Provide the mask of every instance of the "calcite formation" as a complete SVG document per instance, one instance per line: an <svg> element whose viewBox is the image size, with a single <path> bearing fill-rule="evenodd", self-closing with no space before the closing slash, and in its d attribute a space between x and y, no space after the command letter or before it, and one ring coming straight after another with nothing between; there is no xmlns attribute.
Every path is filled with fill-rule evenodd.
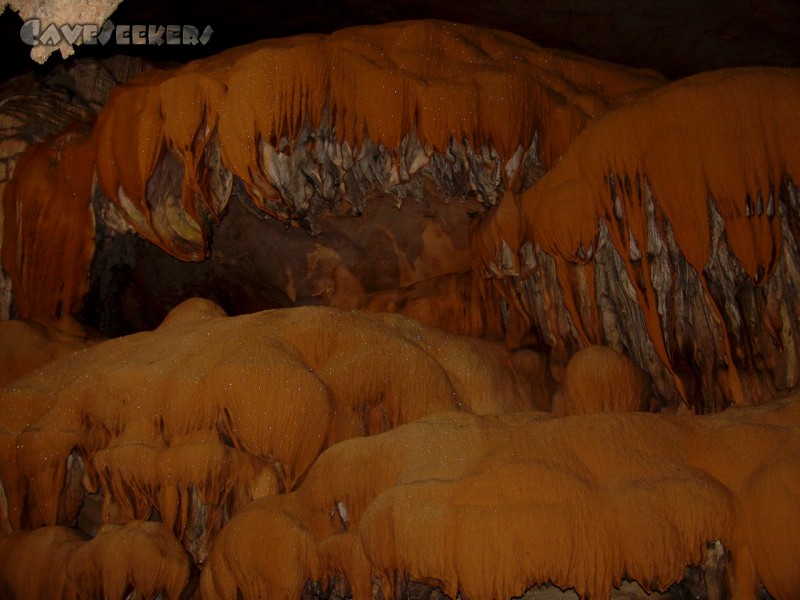
<svg viewBox="0 0 800 600"><path fill-rule="evenodd" d="M148 67L140 58L116 57L103 60L82 59L52 71L46 78L28 74L13 79L0 86L0 196L11 179L18 160L28 146L54 137L70 126L75 131L75 123L87 123L104 103L112 87L126 81ZM7 319L14 316L11 282L4 269L0 268L0 318ZM34 193L31 208L33 214L26 215L28 226L38 229L44 223L56 221L59 208L43 211L38 197ZM113 215L101 207L97 212L102 221L111 225ZM0 206L0 225L5 223L5 210ZM38 249L49 253L48 244L41 244ZM3 240L4 225L0 230L0 247ZM16 212L9 218L16 219Z"/></svg>
<svg viewBox="0 0 800 600"><path fill-rule="evenodd" d="M528 351L508 352L497 345L448 334L401 316L307 307L227 317L211 302L193 299L174 310L158 330L110 340L65 357L0 389L0 425L3 536L0 540L0 587L12 598L44 598L63 588L65 595L137 591L145 597L179 598L191 591L188 554L202 570L198 594L202 598L297 598L305 591L324 595L330 586L355 598L399 598L410 583L440 588L450 596L512 598L532 585L551 583L590 598L605 598L626 579L662 591L683 577L685 567L705 562L707 547L727 549L727 585L737 598L755 598L760 583L776 598L791 598L800 592L797 503L800 456L800 404L796 395L760 407L738 408L708 417L641 414L589 414L560 418L533 409L551 396L544 363ZM589 348L574 357L565 374L565 388L583 413L608 411L606 394L611 387L641 402L647 379L630 362L609 350ZM76 523L93 535L91 541L70 526Z"/></svg>
<svg viewBox="0 0 800 600"><path fill-rule="evenodd" d="M797 384L798 311L792 299L799 284L797 243L798 195L794 182L800 175L800 153L795 141L800 128L800 116L794 107L800 96L800 74L792 69L735 69L703 74L665 86L588 124L559 163L532 188L518 196L507 194L501 206L483 222L472 245L482 250L476 259L484 270L496 272L503 263L518 276L517 297L539 338L552 347L608 343L636 357L651 374L662 397L680 397L697 411L714 411L728 404L759 402ZM552 302L541 288L553 282ZM566 311L569 320L555 318Z"/></svg>
<svg viewBox="0 0 800 600"><path fill-rule="evenodd" d="M38 142L56 135L72 122L86 118L86 111L70 102L66 90L51 87L44 84L32 75L26 75L0 85L0 127L3 133L0 143L0 195L4 191L13 174L17 160L27 146L34 142ZM0 268L0 318L7 319L11 317L12 294L11 283L4 269ZM5 228L4 210L0 207L0 222L3 226L0 236L0 247L4 246L3 235Z"/></svg>
<svg viewBox="0 0 800 600"><path fill-rule="evenodd" d="M368 194L377 190L392 194L400 202L408 196L422 201L426 177L436 183L445 197L477 192L485 206L494 204L511 176L524 185L554 164L586 121L638 91L663 83L655 73L623 68L569 54L544 50L517 36L465 26L425 21L344 30L328 36L306 36L255 43L170 71L151 71L114 90L91 131L67 134L43 147L34 148L4 196L7 229L3 263L13 282L19 315L26 317L78 312L85 290L94 237L90 199L94 190L115 206L137 233L179 259L198 261L208 257L212 225L221 218L235 184L245 187L247 204L253 211L317 230L321 213L358 214L364 211ZM44 236L71 241L66 251L55 254L41 248L21 223L28 223ZM67 207L69 216L51 224L38 217L55 205ZM64 290L44 283L51 273L64 274Z"/></svg>
<svg viewBox="0 0 800 600"><path fill-rule="evenodd" d="M138 592L143 598L154 598L159 594L166 600L178 600L186 588L190 578L190 562L183 549L169 531L157 522L132 521L124 525L104 525L92 539L88 539L74 529L60 526L44 527L28 532L16 532L0 538L0 588L5 598L50 598L54 600L73 600L77 598L122 598Z"/></svg>
<svg viewBox="0 0 800 600"><path fill-rule="evenodd" d="M494 345L468 338L456 338L401 316L348 312L312 307L228 317L213 303L194 299L176 308L156 331L111 340L68 356L0 390L0 438L2 445L0 524L4 530L76 523L87 492L103 495L102 518L106 523L148 518L153 509L200 562L208 542L229 517L255 497L294 489L324 447L355 436L375 434L432 413L459 409L486 415L524 410L550 404L544 363L524 355L515 357Z"/></svg>
<svg viewBox="0 0 800 600"><path fill-rule="evenodd" d="M86 329L68 316L58 321L46 324L17 320L0 320L0 388L25 374L70 353L87 348L102 338L96 334Z"/></svg>
<svg viewBox="0 0 800 600"><path fill-rule="evenodd" d="M584 598L606 598L627 579L660 591L683 578L686 567L717 560L733 598L755 599L760 585L775 598L798 598L800 462L798 379L798 201L800 73L781 69L733 69L668 84L658 75L546 50L509 34L437 22L413 22L265 41L171 70L152 70L113 90L95 119L101 100L84 105L35 126L14 87L0 117L12 130L4 139L2 263L13 284L14 311L37 322L5 322L0 412L0 595L21 598L114 596L295 599L304 594L404 600L411 586L438 587L451 598L511 598L540 583L575 589ZM123 279L145 277L128 259L151 261L171 285L157 311L130 292L123 297L134 328L142 329L206 280L234 317L209 300L192 299L173 309L155 330L100 342L70 319L91 316ZM195 264L194 278L181 279L175 260ZM72 106L51 89L45 104ZM263 307L328 304L252 312Z"/></svg>
<svg viewBox="0 0 800 600"><path fill-rule="evenodd" d="M665 589L683 577L686 565L704 563L709 543L721 542L728 552L727 585L734 598L756 599L759 581L776 598L794 598L800 593L798 509L799 405L797 395L773 405L740 409L706 417L629 414L584 415L554 420L540 413L491 416L444 414L426 418L375 437L352 439L323 452L300 487L291 494L262 498L235 516L221 532L200 578L203 598L298 598L308 580L321 582L321 589L346 579L353 598L399 598L410 581L441 588L450 598L517 598L531 585L551 582L564 589L573 588L584 598L606 598L627 578L651 590Z"/></svg>
<svg viewBox="0 0 800 600"><path fill-rule="evenodd" d="M442 231L457 223L469 246L460 256L449 249L467 243L456 236L434 250L455 260L421 260L430 267L379 280L333 237L272 262L264 290L251 299L244 288L258 279L246 273L230 301L232 311L311 303L404 313L452 332L506 340L509 347L548 347L555 365L590 344L607 345L628 356L652 377L655 396L662 406L683 403L696 412L716 411L732 403L760 402L797 384L797 315L788 300L797 288L795 155L797 72L778 69L737 69L706 74L668 85L656 75L544 50L508 34L434 22L413 22L257 43L170 71L152 71L115 90L94 124L68 130L55 140L30 147L19 160L22 167L5 190L3 263L13 283L16 310L24 317L75 315L85 307L98 218L104 231L130 228L178 260L210 262L200 281L223 276L229 262L222 225L232 197L252 214L284 221L313 233L342 231L333 219L372 212L379 196L426 205L471 194L477 199L468 207L431 210ZM399 262L411 235L389 236L387 259ZM173 305L202 284L189 281L175 291ZM94 285L109 286L107 276L98 274ZM466 210L475 211L466 233L464 223ZM49 219L55 205L63 218Z"/></svg>
<svg viewBox="0 0 800 600"><path fill-rule="evenodd" d="M572 356L566 366L562 381L562 386L553 400L551 408L555 414L567 415L590 414L600 412L626 412L649 411L651 402L651 382L649 376L636 366L630 359L605 346L588 346Z"/></svg>

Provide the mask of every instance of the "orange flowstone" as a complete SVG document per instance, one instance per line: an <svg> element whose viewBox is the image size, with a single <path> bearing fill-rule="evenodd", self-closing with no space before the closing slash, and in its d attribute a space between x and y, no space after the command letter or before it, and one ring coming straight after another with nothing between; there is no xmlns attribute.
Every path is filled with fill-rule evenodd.
<svg viewBox="0 0 800 600"><path fill-rule="evenodd" d="M462 410L485 414L527 410L547 402L545 384L530 393L543 364L527 357L514 358L498 346L469 338L453 336L403 317L306 307L227 318L213 302L191 299L174 310L157 330L107 341L59 360L0 389L0 471L5 501L0 503L0 528L11 529L70 523L76 518L84 491L104 490L103 517L114 523L146 518L155 506L168 526L202 559L204 541L191 538L192 490L209 509L204 526L212 534L222 523L220 515L233 513L256 496L295 488L323 448L354 436L375 434L435 412Z"/></svg>
<svg viewBox="0 0 800 600"><path fill-rule="evenodd" d="M800 535L797 498L800 491L800 402L797 396L769 405L732 410L704 417L637 414L584 415L555 419L539 413L492 416L446 414L429 417L375 437L347 440L323 452L295 493L259 499L231 520L218 537L201 577L202 598L235 599L240 589L246 598L297 598L308 579L326 581L346 575L355 600L369 600L377 586L387 600L396 599L405 582L414 581L440 587L449 597L504 599L521 596L531 585L552 583L563 589L574 588L583 598L604 599L626 579L638 581L646 589L665 589L684 577L686 566L704 562L708 542L720 540L729 552L728 583L735 598L756 600L760 581L775 598L796 598L800 592Z"/></svg>
<svg viewBox="0 0 800 600"><path fill-rule="evenodd" d="M189 582L190 568L188 557L170 533L161 523L134 521L124 526L105 525L94 538L87 540L76 531L65 527L44 527L32 531L16 532L0 538L0 586L5 598L67 600L89 597L121 598L135 590L148 599L160 593L167 600L178 600Z"/></svg>
<svg viewBox="0 0 800 600"><path fill-rule="evenodd" d="M44 323L16 320L0 320L0 388L25 374L69 353L87 348L99 341L99 336L88 331L70 317L65 317L59 320Z"/></svg>
<svg viewBox="0 0 800 600"><path fill-rule="evenodd" d="M572 284L566 264L589 264L597 245L600 221L604 221L612 242L625 266L657 355L668 369L672 367L660 319L647 249L654 241L648 226L647 197L649 187L655 204L655 223L662 240L668 224L684 257L698 274L728 354L731 396L735 403L746 403L732 356L721 311L712 298L704 271L713 252L709 206L715 207L724 222L726 243L755 285L764 284L775 271L782 251L780 195L788 179L800 182L800 111L800 71L774 68L744 68L705 73L664 86L612 110L587 125L558 164L532 188L518 196L508 192L499 206L486 216L470 246L484 249L472 256L481 272L494 265L506 243L514 254L527 239L556 259L560 287L565 293L565 303L575 325L587 343L591 341L583 329L596 325L584 321L570 293ZM519 214L523 232L508 231L507 214ZM682 383L676 375L675 384L686 401ZM631 244L640 250L641 258L631 256ZM797 218L788 214L791 224Z"/></svg>
<svg viewBox="0 0 800 600"><path fill-rule="evenodd" d="M38 145L30 148L17 166L14 180L5 193L6 215L3 263L12 278L22 318L77 312L86 289L86 275L92 253L92 219L89 204L93 174L102 190L140 235L182 260L204 260L211 223L219 217L228 199L213 187L209 154L217 145L223 167L242 180L257 206L269 214L282 200L260 165L261 141L276 145L284 135L292 143L305 125L334 128L339 143L346 142L356 155L366 138L395 152L405 137L415 133L423 148L444 153L451 140L494 148L505 162L540 134L543 165L553 166L586 122L637 91L660 85L664 80L652 72L625 68L559 51L544 50L522 38L507 33L433 21L416 21L373 27L349 28L328 36L308 35L258 42L170 71L150 71L113 90L87 142L78 144L62 138L63 152L54 155ZM158 165L183 178L180 195L154 203L149 186Z"/></svg>
<svg viewBox="0 0 800 600"><path fill-rule="evenodd" d="M33 144L27 148L17 161L14 176L5 188L3 195L4 233L2 247L2 263L13 283L15 305L21 318L39 317L46 320L76 314L88 289L88 270L94 251L94 214L90 206L94 173L95 149L84 126L67 132L52 141Z"/></svg>
<svg viewBox="0 0 800 600"><path fill-rule="evenodd" d="M649 377L626 357L607 347L601 346L588 346L572 356L567 364L562 384L562 388L553 400L553 412L568 415L588 414L604 412L626 412L647 411L650 406L651 383Z"/></svg>

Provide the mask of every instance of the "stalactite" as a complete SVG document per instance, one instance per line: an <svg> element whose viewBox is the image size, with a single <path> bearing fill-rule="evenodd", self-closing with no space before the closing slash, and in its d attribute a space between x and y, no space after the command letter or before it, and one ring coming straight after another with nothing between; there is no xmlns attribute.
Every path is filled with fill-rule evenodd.
<svg viewBox="0 0 800 600"><path fill-rule="evenodd" d="M506 242L517 252L527 240L539 249L554 260L564 306L577 334L577 346L607 341L598 337L597 312L584 307L603 305L618 315L624 314L625 297L606 293L609 281L593 290L576 280L582 269L567 269L567 264L581 265L600 260L598 252L616 254L624 289L631 293L653 350L673 381L668 385L656 376L662 398L680 397L697 411L716 410L730 403L757 403L771 396L776 386L768 371L794 371L792 353L779 358L771 348L780 344L777 333L779 305L772 308L772 327L765 320L764 307L777 301L763 297L773 275L782 263L795 260L781 251L786 242L795 245L796 208L791 204L793 180L800 176L800 154L796 143L800 122L795 106L800 96L800 79L796 71L776 69L734 69L699 75L662 87L591 122L568 149L563 160L528 191L502 200L516 206L489 211L486 224L474 231L489 238L478 243L493 250L477 258L479 269L490 270L506 260L499 248ZM514 210L522 215L524 234L503 238L500 214ZM750 323L765 323L770 336L763 336ZM643 367L649 352L635 354ZM542 316L536 314L535 326L542 327ZM561 344L574 344L575 336L571 335ZM796 316L789 320L793 331L797 329ZM779 364L765 365L766 355ZM582 305L573 290L581 288ZM595 268L596 277L608 277Z"/></svg>
<svg viewBox="0 0 800 600"><path fill-rule="evenodd" d="M377 190L395 195L399 206L407 195L422 201L422 176L437 182L445 196L475 191L488 207L497 202L512 171L522 168L521 181L555 164L586 121L637 92L662 84L664 80L652 72L623 68L561 52L544 50L512 34L432 21L347 29L328 36L309 35L254 43L171 71L150 71L113 90L85 146L85 154L76 155L67 146L52 168L29 159L5 202L36 194L38 201L25 210L48 214L61 199L57 177L45 173L80 173L80 189L75 189L74 212L56 223L34 222L40 237L85 238L91 229L91 218L81 212L91 196L91 178L95 172L99 189L139 234L181 260L196 261L207 258L211 226L221 218L235 181L242 181L256 211L318 231L320 213L363 213L366 196ZM56 265L32 255L29 215L20 213L20 221L7 218L4 263L21 298L20 315L27 317L77 310L91 253L74 253L64 279L73 295L59 307L51 278ZM34 278L21 276L22 265L39 270Z"/></svg>

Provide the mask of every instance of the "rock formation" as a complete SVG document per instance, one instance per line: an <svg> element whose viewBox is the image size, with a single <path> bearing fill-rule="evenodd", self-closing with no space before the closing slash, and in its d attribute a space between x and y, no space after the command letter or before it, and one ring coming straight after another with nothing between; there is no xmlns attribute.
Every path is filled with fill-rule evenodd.
<svg viewBox="0 0 800 600"><path fill-rule="evenodd" d="M514 35L434 22L412 22L373 28L351 28L329 36L308 36L264 42L232 50L172 71L151 71L114 90L92 130L73 131L46 145L28 149L25 168L19 171L3 198L7 225L3 264L14 282L16 307L23 318L77 312L87 288L87 275L93 250L92 193L102 194L101 204L112 204L139 234L178 259L198 261L209 256L212 226L221 219L234 187L243 186L242 200L253 211L318 231L321 214L361 214L369 192L384 191L401 203L405 197L424 200L424 175L438 185L442 197L459 197L474 189L484 206L494 205L511 176L528 183L556 162L585 122L628 95L664 82L654 73L622 68L573 55L544 50ZM71 243L65 252L53 256L17 227L15 222L35 223L38 231L47 226L39 216L55 204L70 212L50 234ZM65 289L33 283L63 271Z"/></svg>
<svg viewBox="0 0 800 600"><path fill-rule="evenodd" d="M698 76L666 86L654 75L542 50L512 35L432 22L416 22L259 43L169 71L151 71L114 91L95 124L69 129L54 141L29 147L4 195L6 219L3 262L13 282L15 307L23 317L74 315L103 303L97 292L86 302L91 282L113 297L115 263L99 257L93 280L88 275L96 244L129 227L176 259L208 262L197 270L200 281L223 277L232 287L229 298L216 298L235 312L308 303L400 312L453 332L505 339L510 347L546 347L560 364L585 345L604 344L633 358L652 378L656 397L663 406L682 402L697 412L715 411L731 403L760 402L797 383L796 316L787 302L796 287L796 161L791 141L800 124L790 108L800 91L796 71L775 69L728 70ZM224 218L243 209L328 236L259 263L229 274ZM367 226L396 232L384 238L382 255L401 266L399 275L379 278L355 257L364 244L340 224L347 213L374 220L381 195L431 208L432 221L420 232L418 216L407 226ZM199 290L178 276L170 306ZM473 206L436 206L442 199L463 197L472 190ZM423 236L422 251L403 257L415 236ZM274 228L253 225L253 235L274 238ZM391 103L374 95L377 89L393 89ZM466 246L466 210L474 210ZM269 274L259 291L252 291L263 271ZM367 64L357 83L340 73L357 73ZM137 324L153 327L162 313ZM56 204L63 218L47 218ZM721 96L732 98L721 110L717 105ZM432 261L429 252L454 259ZM227 208L233 196L241 208Z"/></svg>
<svg viewBox="0 0 800 600"><path fill-rule="evenodd" d="M600 412L626 412L647 411L650 407L651 383L649 377L626 357L605 346L589 346L575 353L570 359L563 374L562 387L553 400L552 412L562 415L590 414Z"/></svg>
<svg viewBox="0 0 800 600"><path fill-rule="evenodd" d="M397 315L366 314L311 307L226 318L215 304L195 299L176 308L156 331L111 340L72 354L0 390L0 428L3 492L0 522L4 530L76 523L86 492L103 496L102 521L123 523L148 517L155 508L166 525L201 562L206 544L226 519L255 497L293 489L323 448L351 437L378 433L429 414L459 409L486 415L527 410L550 403L544 362L514 359L505 350L477 339L457 338Z"/></svg>
<svg viewBox="0 0 800 600"><path fill-rule="evenodd" d="M792 300L798 285L797 231L798 195L794 182L800 174L800 154L794 141L800 128L800 117L793 107L800 96L800 76L795 70L735 69L698 75L663 87L589 124L555 168L521 196L507 195L498 209L488 215L471 246L480 248L482 268L496 273L502 263L521 277L515 282L520 305L540 338L553 348L600 343L627 350L652 374L661 397L679 396L697 411L714 411L728 404L760 402L797 384L797 312ZM543 282L553 282L559 308L554 311L539 290ZM556 323L553 315L565 312L570 317ZM507 214L515 215L511 231Z"/></svg>
<svg viewBox="0 0 800 600"><path fill-rule="evenodd" d="M511 598L533 585L551 583L590 598L605 598L626 579L660 591L683 578L689 566L718 562L734 598L755 599L760 584L775 598L800 597L798 397L798 202L800 74L794 70L750 68L707 73L670 84L655 74L544 49L511 34L437 22L409 22L264 41L170 70L151 69L122 86L98 85L74 72L47 81L20 80L3 88L3 226L2 314L32 319L2 323L0 413L0 593L16 598L46 598L55 588L74 595L254 598L342 595L403 599L411 586L438 587L452 598ZM112 333L139 332L99 343L73 317ZM30 84L54 116L37 122L39 106L23 102ZM711 415L632 414L647 410ZM53 568L37 579L44 560Z"/></svg>
<svg viewBox="0 0 800 600"><path fill-rule="evenodd" d="M173 536L157 522L132 521L123 526L105 525L90 541L71 528L54 526L40 528L33 531L12 533L0 539L0 587L7 598L51 598L55 600L73 600L77 598L124 598L134 591L145 598L154 598L158 593L166 600L178 600L189 583L190 564L185 553Z"/></svg>
<svg viewBox="0 0 800 600"><path fill-rule="evenodd" d="M60 357L88 347L100 339L95 333L88 331L68 316L59 321L45 324L30 321L12 320L0 320L0 388L26 374Z"/></svg>
<svg viewBox="0 0 800 600"><path fill-rule="evenodd" d="M94 0L77 3L60 0L51 1L37 0L1 0L0 5L0 14L8 6L19 14L24 23L36 18L39 22L35 29L37 43L31 48L30 57L38 63L44 63L51 54L58 50L63 58L73 55L74 46L85 42L83 31L75 26L94 25L98 31L102 29L104 23L122 0ZM45 35L47 28L52 26L59 29L53 36ZM59 28L67 26L66 33ZM57 43L49 41L52 37ZM74 37L74 42L68 38ZM40 34L44 39L40 40Z"/></svg>
<svg viewBox="0 0 800 600"><path fill-rule="evenodd" d="M101 60L82 60L56 69L45 78L28 74L13 79L0 86L0 195L2 195L13 174L17 161L29 145L53 138L74 123L87 123L102 106L112 88L146 69L148 65L139 59L122 57ZM7 319L13 315L11 283L4 269L0 268L0 318ZM40 202L35 197L29 217L33 223L54 219L50 211L42 212ZM106 210L99 210L100 219L108 223L113 216ZM0 207L0 224L4 224L5 211ZM0 232L0 247L3 239L4 226ZM48 252L49 240L43 249Z"/></svg>
<svg viewBox="0 0 800 600"><path fill-rule="evenodd" d="M771 406L741 409L706 417L626 414L581 416L550 420L539 413L481 417L467 414L446 414L429 417L378 436L345 441L323 452L295 493L259 499L233 518L222 531L202 572L201 587L204 598L236 599L239 590L245 598L299 598L307 580L320 581L323 590L338 577L348 581L353 598L399 598L410 580L442 589L450 598L508 598L520 596L531 585L551 582L564 589L573 588L584 598L609 598L613 587L630 578L653 590L665 589L683 577L685 566L705 561L708 541L720 540L729 553L728 586L734 598L755 598L759 580L775 598L794 598L800 591L798 528L798 397Z"/></svg>

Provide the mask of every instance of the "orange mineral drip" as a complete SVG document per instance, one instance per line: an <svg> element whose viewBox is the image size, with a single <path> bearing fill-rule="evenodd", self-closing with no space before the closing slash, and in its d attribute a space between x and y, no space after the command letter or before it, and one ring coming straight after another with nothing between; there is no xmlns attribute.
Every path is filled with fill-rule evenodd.
<svg viewBox="0 0 800 600"><path fill-rule="evenodd" d="M0 539L0 582L5 598L50 598L56 600L65 600L78 597L124 597L131 594L147 598L158 596L171 600L178 600L189 580L190 570L189 563L182 548L158 522L133 521L124 526L105 525L92 540L85 540L76 529L64 527L44 527L28 532L16 532Z"/></svg>
<svg viewBox="0 0 800 600"><path fill-rule="evenodd" d="M387 599L401 599L404 586L411 581L439 587L452 598L517 598L533 585L551 583L563 589L573 588L583 598L609 599L624 580L636 581L647 591L664 591L685 576L686 565L702 565L710 548L723 547L729 554L726 582L734 597L754 598L759 581L773 597L796 598L800 589L797 561L798 399L796 395L769 406L738 408L713 416L674 416L630 413L574 416L558 419L537 412L483 417L452 413L434 415L377 436L347 440L324 451L294 493L261 499L233 517L217 537L201 576L200 589L202 598L236 598L235 590L261 590L261 596L297 597L308 579L346 576L355 598L368 598L378 585ZM626 392L636 408L645 389L636 384ZM606 393L626 395L612 375ZM618 362L614 375L632 372ZM600 348L599 353L601 363L611 358ZM268 547L272 560L266 560L261 550Z"/></svg>
<svg viewBox="0 0 800 600"><path fill-rule="evenodd" d="M781 245L780 193L787 180L800 178L800 148L796 142L800 126L800 73L784 69L733 69L702 74L662 87L589 123L564 156L564 160L518 199L526 236L551 256L582 264L596 247L599 220L604 220L613 245L623 261L645 319L651 341L662 363L672 369L658 310L648 249L653 233L647 210L655 213L655 229L662 238L668 224L685 259L699 275L725 343L732 374L731 394L735 402L743 401L720 307L714 307L704 272L713 252L709 210L716 210L724 221L726 243L756 286L765 283L777 266ZM574 322L580 322L573 303L569 308ZM682 382L675 376L677 390L685 398ZM569 284L559 275L562 287Z"/></svg>
<svg viewBox="0 0 800 600"><path fill-rule="evenodd" d="M18 160L14 176L3 193L3 211L5 215L5 231L2 252L2 264L12 281L16 306L20 318L43 317L58 317L77 313L88 289L88 271L94 251L94 216L90 204L94 171L95 148L87 138L86 125L77 125L50 142L31 145Z"/></svg>
<svg viewBox="0 0 800 600"><path fill-rule="evenodd" d="M658 205L672 226L677 241L688 261L700 273L712 254L707 200L711 198L726 223L728 243L750 276L759 283L774 270L779 240L775 226L778 194L785 177L800 173L800 149L795 142L800 123L796 104L800 94L800 76L796 71L777 69L732 69L698 75L656 90L635 103L618 108L592 124L575 140L563 162L525 195L522 201L533 238L542 240L545 251L571 258L573 250L589 241L590 223L595 231L598 217L612 223L617 219L608 180L612 175L624 207L622 219L642 246L646 241L646 214L642 209L645 184L649 186ZM579 219L539 219L538 214L557 214L571 209Z"/></svg>
<svg viewBox="0 0 800 600"><path fill-rule="evenodd" d="M655 74L629 71L585 60L594 77L585 77L586 87L573 86L568 78L558 73L559 66L569 62L569 71L580 71L575 65L584 61L571 55L558 56L550 66L541 56L551 54L514 35L437 22L409 22L376 27L346 29L326 37L305 37L266 41L242 49L242 57L234 57L234 68L219 73L228 87L220 113L220 135L225 165L250 185L255 183L248 170L256 170L258 138L274 143L284 135L293 140L307 121L313 127L329 125L335 127L338 141L357 148L368 138L389 148L398 148L404 137L416 130L421 145L443 153L452 139L469 141L473 146L490 145L508 160L519 146L528 147L537 128L547 130L543 161L548 166L554 163L586 120L604 110L608 103L600 82L608 73L612 79L625 81L626 92L660 83ZM328 104L330 123L323 123L322 115Z"/></svg>
<svg viewBox="0 0 800 600"><path fill-rule="evenodd" d="M91 220L87 209L94 167L100 188L138 233L182 261L204 261L212 222L219 219L230 195L231 173L242 180L256 207L286 221L309 200L308 189L288 193L276 162L294 155L298 143L314 160L315 144L328 142L308 135L320 129L339 145L336 151L358 161L360 152L370 147L387 149L395 159L403 141L416 134L421 150L417 171L433 152L445 153L452 142L493 151L504 166L539 135L540 161L545 168L553 167L587 121L638 92L663 84L663 79L653 72L620 67L560 52L546 51L513 34L435 21L415 21L375 27L348 28L328 36L308 35L258 42L170 71L149 71L113 91L86 145L69 145L45 160L43 150L32 150L29 158L20 162L9 196L5 261L11 272L23 316L75 311L85 290ZM32 231L53 250L55 239L69 240L68 250L57 258L29 260L35 255L28 247L24 264L21 248L34 244ZM55 203L64 204L66 193L71 201L68 220L59 208L59 223L44 219Z"/></svg>
<svg viewBox="0 0 800 600"><path fill-rule="evenodd" d="M66 316L58 320L54 320L44 323L16 319L8 320L0 320L0 387L7 385L19 377L69 353L89 347L99 341L99 335L88 330L71 317Z"/></svg>
<svg viewBox="0 0 800 600"><path fill-rule="evenodd" d="M295 488L323 448L355 436L376 434L429 414L462 409L483 415L530 409L534 400L523 392L542 370L515 359L496 345L469 338L456 338L398 315L380 315L313 307L269 311L229 318L213 303L195 299L178 306L157 330L107 341L52 363L0 390L0 470L5 500L0 505L0 529L68 523L60 508L74 478L64 471L72 453L80 455L87 479L104 489L103 518L112 523L147 517L151 505L157 507L164 521L188 546L194 518L193 497L211 507L205 514L207 535L215 533L223 506L232 512L259 495ZM196 542L198 556L204 552L203 543Z"/></svg>

